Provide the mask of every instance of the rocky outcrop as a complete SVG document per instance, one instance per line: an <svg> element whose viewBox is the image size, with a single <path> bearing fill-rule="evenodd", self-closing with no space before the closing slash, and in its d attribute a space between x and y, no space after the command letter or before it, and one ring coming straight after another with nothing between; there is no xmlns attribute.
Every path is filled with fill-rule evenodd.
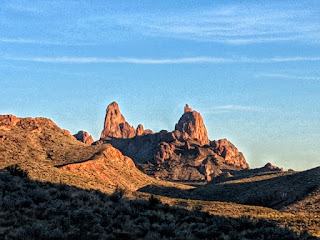
<svg viewBox="0 0 320 240"><path fill-rule="evenodd" d="M158 145L158 149L155 154L154 157L154 159L155 163L159 165L167 160L171 159L173 155L176 148L175 147L174 143L169 143L163 142Z"/></svg>
<svg viewBox="0 0 320 240"><path fill-rule="evenodd" d="M176 130L182 133L179 140L185 140L192 139L198 141L200 145L207 145L211 142L210 141L208 137L206 128L204 124L202 116L197 112L191 109L187 104L184 109L184 113L178 122L175 127L175 131Z"/></svg>
<svg viewBox="0 0 320 240"><path fill-rule="evenodd" d="M278 171L282 172L284 171L283 168L278 167L273 165L269 162L270 163L267 163L264 167L260 168L262 172L263 171Z"/></svg>
<svg viewBox="0 0 320 240"><path fill-rule="evenodd" d="M230 142L226 139L221 139L217 141L215 140L210 143L210 146L213 148L214 152L225 159L226 164L240 167L244 169L249 168L249 166L244 157L242 153L238 151L238 149Z"/></svg>
<svg viewBox="0 0 320 240"><path fill-rule="evenodd" d="M142 124L139 124L136 129L136 135L139 136L143 135L144 133L144 128Z"/></svg>
<svg viewBox="0 0 320 240"><path fill-rule="evenodd" d="M12 130L17 129L29 130L34 132L38 132L42 131L43 128L49 128L59 130L57 129L61 130L52 120L45 118L38 117L36 118L30 118L32 117L24 118L20 118L13 115L0 115L0 130L8 131ZM68 133L67 129L62 131L67 131Z"/></svg>
<svg viewBox="0 0 320 240"><path fill-rule="evenodd" d="M77 134L73 135L76 139L86 144L91 145L94 141L91 135L89 135L89 133L85 131L79 131Z"/></svg>
<svg viewBox="0 0 320 240"><path fill-rule="evenodd" d="M103 130L101 134L101 138L113 137L114 138L131 138L135 136L136 136L136 130L126 121L125 117L121 114L119 106L116 102L112 102L112 103L108 105L105 118L104 126Z"/></svg>
<svg viewBox="0 0 320 240"><path fill-rule="evenodd" d="M222 170L231 171L238 171L249 167L242 154L230 142L225 139L211 142L208 137L206 128L201 115L186 105L184 109L184 113L176 125L174 131L170 132L163 130L157 133L147 132L140 123L135 131L135 137L120 137L124 134L118 129L119 122L124 123L126 119L121 115L117 103L113 103L108 106L104 132L106 133L105 129L117 129L113 131L109 131L105 138L101 138L100 142L109 143L122 152L123 154L132 158L138 168L144 172L160 179L171 180L191 180L210 181L221 174ZM112 133L118 132L115 138ZM93 144L100 144L98 142Z"/></svg>

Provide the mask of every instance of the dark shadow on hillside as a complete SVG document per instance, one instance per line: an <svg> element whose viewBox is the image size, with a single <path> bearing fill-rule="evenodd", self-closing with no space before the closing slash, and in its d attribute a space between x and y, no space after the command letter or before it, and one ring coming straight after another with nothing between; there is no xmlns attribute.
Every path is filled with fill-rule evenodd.
<svg viewBox="0 0 320 240"><path fill-rule="evenodd" d="M161 204L159 200L153 197L148 200L123 200L121 191L117 191L111 195L107 195L95 190L85 190L70 186L34 181L27 178L21 173L8 169L10 173L5 170L0 170L0 211L1 215L0 224L0 239L147 239L222 239L228 236L233 239L269 239L270 234L276 239L317 239L306 233L301 236L286 228L281 228L274 223L265 220L251 221L246 218L238 219L211 215L197 210L193 211Z"/></svg>
<svg viewBox="0 0 320 240"><path fill-rule="evenodd" d="M213 201L232 202L242 204L268 207L276 209L280 209L293 203L302 200L312 192L320 188L320 168L316 168L308 171L293 174L254 182L229 183L221 184L210 183L191 190L183 190L175 188L168 188L149 185L138 190L139 191L176 198L199 200Z"/></svg>

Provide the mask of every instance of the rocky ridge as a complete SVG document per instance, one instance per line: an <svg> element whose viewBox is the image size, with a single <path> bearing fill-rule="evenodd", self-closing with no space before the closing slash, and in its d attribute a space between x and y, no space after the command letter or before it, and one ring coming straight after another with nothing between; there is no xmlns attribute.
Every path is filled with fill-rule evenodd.
<svg viewBox="0 0 320 240"><path fill-rule="evenodd" d="M175 126L175 130L171 132L164 130L157 133L147 132L144 130L142 124L138 126L135 132L132 127L127 123L120 111L118 104L114 102L108 106L101 140L93 144L105 143L109 143L119 150L125 155L133 159L139 169L146 173L159 179L172 180L183 180L208 181L222 173L222 169L237 170L245 169L249 167L242 153L231 143L225 139L210 142L202 116L197 111L192 110L187 104L184 109L184 113ZM120 126L130 126L125 128ZM129 128L130 134L127 134Z"/></svg>

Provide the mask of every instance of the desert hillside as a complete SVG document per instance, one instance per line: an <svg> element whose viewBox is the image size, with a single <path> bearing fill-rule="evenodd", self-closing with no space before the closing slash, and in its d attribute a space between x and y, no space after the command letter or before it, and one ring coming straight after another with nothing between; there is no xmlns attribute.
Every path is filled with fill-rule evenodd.
<svg viewBox="0 0 320 240"><path fill-rule="evenodd" d="M319 227L320 220L317 214L319 207L319 167L303 172L287 172L270 164L258 169L251 169L233 165L229 162L242 156L228 140L211 141L208 145L201 145L197 139L190 138L192 131L184 139L168 140L168 136L178 136L179 132L142 133L143 126L139 126L135 136L127 135L121 138L105 138L90 145L90 141L85 143L81 142L91 138L88 133L81 132L74 136L67 131L59 128L53 121L43 118L19 118L12 115L2 115L0 119L0 172L1 178L0 215L6 220L1 222L0 235L7 239L23 239L24 234L33 234L37 239L78 238L91 239L97 236L107 236L111 238L146 239L154 237L172 239L180 238L200 239L215 236L222 239L236 237L250 239L267 239L271 236L278 239L312 239L312 236L320 236ZM141 143L141 148L135 156L139 156L148 142L161 150L151 157L159 161L158 168L152 168L155 162L148 164L136 161L125 155L129 145L136 151ZM127 208L120 219L109 225L100 221L103 217L112 218L111 208L116 212ZM194 181L192 177L196 170L200 175L200 181ZM78 218L89 222L81 230ZM160 181L158 175L171 180L181 179L184 181ZM170 148L164 147L173 143L174 148L172 154L167 154ZM13 215L8 216L10 207L17 209ZM138 226L136 231L128 233L132 226ZM63 223L64 216L71 216L67 222ZM187 173L191 178L179 178ZM222 228L226 226L234 226L232 230ZM52 206L44 212L44 206ZM117 149L117 140L121 146ZM206 175L206 169L212 173ZM196 224L193 228L187 224ZM137 169L136 163L143 172ZM147 154L152 147L146 149Z"/></svg>

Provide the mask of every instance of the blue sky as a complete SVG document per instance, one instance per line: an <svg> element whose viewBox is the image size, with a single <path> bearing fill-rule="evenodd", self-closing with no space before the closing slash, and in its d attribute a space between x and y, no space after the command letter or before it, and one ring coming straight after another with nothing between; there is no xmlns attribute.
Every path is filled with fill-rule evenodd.
<svg viewBox="0 0 320 240"><path fill-rule="evenodd" d="M97 139L102 129L105 111L108 104L114 100L118 102L122 111L129 123L135 126L140 123L154 131L163 129L172 130L183 112L183 106L187 103L203 115L210 139L228 138L243 152L251 167L260 167L269 161L278 166L300 170L320 166L320 1L236 1L109 1L87 0L72 1L54 0L50 1L42 0L1 0L0 5L0 114L12 113L18 116L44 116L52 119L60 126L74 133L82 129L86 130Z"/></svg>

